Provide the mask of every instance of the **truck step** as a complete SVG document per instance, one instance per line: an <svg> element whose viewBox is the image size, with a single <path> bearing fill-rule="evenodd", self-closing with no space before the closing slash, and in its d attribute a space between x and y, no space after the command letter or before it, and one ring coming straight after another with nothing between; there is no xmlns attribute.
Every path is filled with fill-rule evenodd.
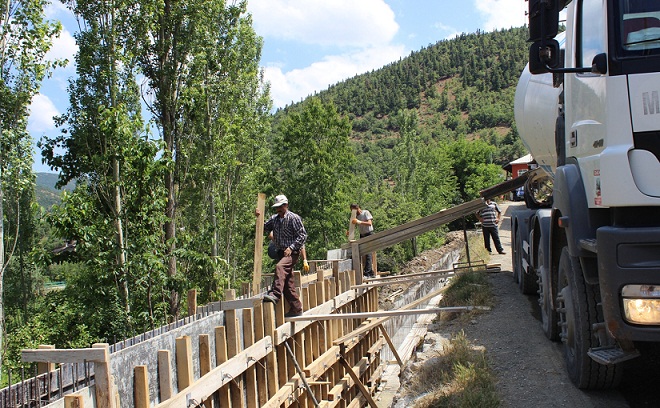
<svg viewBox="0 0 660 408"><path fill-rule="evenodd" d="M588 251L593 253L597 253L597 240L595 239L581 239L579 242L581 248Z"/></svg>
<svg viewBox="0 0 660 408"><path fill-rule="evenodd" d="M591 348L588 352L589 357L600 364L607 365L614 365L640 356L639 351L635 349L631 350L624 350L615 346L608 346L606 347Z"/></svg>

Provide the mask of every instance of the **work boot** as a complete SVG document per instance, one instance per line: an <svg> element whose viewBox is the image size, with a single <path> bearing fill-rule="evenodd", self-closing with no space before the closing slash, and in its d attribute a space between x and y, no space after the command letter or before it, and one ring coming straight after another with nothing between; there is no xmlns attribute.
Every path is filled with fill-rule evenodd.
<svg viewBox="0 0 660 408"><path fill-rule="evenodd" d="M276 304L278 303L279 299L271 293L267 293L263 295L263 301L271 303Z"/></svg>
<svg viewBox="0 0 660 408"><path fill-rule="evenodd" d="M287 318L293 317L297 317L302 316L302 311L290 311L286 313L285 313L284 317Z"/></svg>

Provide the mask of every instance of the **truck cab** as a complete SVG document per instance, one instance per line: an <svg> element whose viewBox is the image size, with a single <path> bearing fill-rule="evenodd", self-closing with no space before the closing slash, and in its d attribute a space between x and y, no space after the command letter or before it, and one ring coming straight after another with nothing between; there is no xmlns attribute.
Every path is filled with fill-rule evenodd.
<svg viewBox="0 0 660 408"><path fill-rule="evenodd" d="M639 356L636 342L660 342L660 1L654 0L529 0L530 55L528 66L521 76L515 98L516 122L522 139L545 173L542 177L531 178L525 188L527 209L512 216L512 236L514 273L524 293L538 293L544 330L549 339L563 341L569 378L580 388L605 388L615 385L621 377L622 361ZM552 185L552 199L541 203L532 196L541 184ZM565 32L559 33L559 14L566 8Z"/></svg>

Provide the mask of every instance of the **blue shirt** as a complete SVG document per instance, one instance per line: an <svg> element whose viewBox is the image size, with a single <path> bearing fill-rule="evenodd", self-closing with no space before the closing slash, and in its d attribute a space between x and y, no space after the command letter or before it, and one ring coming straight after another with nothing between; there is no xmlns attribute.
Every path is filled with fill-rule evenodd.
<svg viewBox="0 0 660 408"><path fill-rule="evenodd" d="M278 249L283 250L290 248L294 251L300 251L306 240L307 234L302 222L301 217L294 213L287 210L283 217L279 217L279 214L274 214L270 219L265 222L264 228L266 232L273 231L273 237Z"/></svg>

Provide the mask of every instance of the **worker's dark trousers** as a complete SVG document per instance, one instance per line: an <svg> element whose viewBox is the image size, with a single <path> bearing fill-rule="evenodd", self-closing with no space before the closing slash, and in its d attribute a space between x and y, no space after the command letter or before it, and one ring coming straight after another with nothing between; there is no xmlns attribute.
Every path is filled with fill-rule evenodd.
<svg viewBox="0 0 660 408"><path fill-rule="evenodd" d="M490 226L482 226L482 230L484 239L484 245L487 250L491 252L490 238L492 237L495 247L498 252L504 252L501 244L499 236L498 227L496 226L488 227Z"/></svg>
<svg viewBox="0 0 660 408"><path fill-rule="evenodd" d="M293 268L299 258L299 252L294 252L290 256L281 258L277 264L275 270L275 275L271 291L271 293L279 299L284 295L285 299L290 303L290 311L295 313L302 312L302 304L297 293L293 273Z"/></svg>
<svg viewBox="0 0 660 408"><path fill-rule="evenodd" d="M364 264L363 275L369 277L373 276L374 275L373 268L373 254L370 252L365 255L364 256ZM363 238L369 236L373 234L373 232L372 232L364 234L360 234L360 238Z"/></svg>

